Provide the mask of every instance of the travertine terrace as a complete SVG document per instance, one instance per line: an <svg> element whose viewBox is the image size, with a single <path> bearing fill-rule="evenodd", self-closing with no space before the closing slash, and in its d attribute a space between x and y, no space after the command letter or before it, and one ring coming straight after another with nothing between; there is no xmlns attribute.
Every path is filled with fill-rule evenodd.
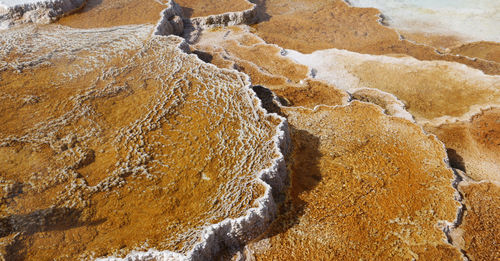
<svg viewBox="0 0 500 261"><path fill-rule="evenodd" d="M261 9L262 22L255 25L256 33L267 42L277 44L284 48L296 50L305 53L310 53L317 50L335 48L369 54L388 54L409 55L421 60L444 60L462 63L482 70L486 73L493 74L500 74L500 64L492 61L440 53L434 47L418 44L402 39L398 33L380 23L380 11L373 8L356 8L348 5L345 1L311 0L291 1L267 0L261 2L266 7Z"/></svg>
<svg viewBox="0 0 500 261"><path fill-rule="evenodd" d="M210 30L203 33L197 43L191 48L203 59L209 58L211 63L224 68L234 68L247 74L250 76L254 85L261 85L271 90L283 99L285 103L291 106L302 106L311 108L319 104L330 105L336 105L347 101L349 98L347 93L326 82L314 80L308 76L310 69L306 66L296 63L291 59L283 56L285 51L276 45L268 44L258 37L251 33L248 27L229 27L224 29Z"/></svg>
<svg viewBox="0 0 500 261"><path fill-rule="evenodd" d="M23 256L28 259L47 259L71 257L94 257L125 254L132 249L140 250L154 248L187 253L199 239L205 227L228 218L238 218L253 208L269 208L269 186L259 179L259 172L275 167L281 154L278 137L282 136L282 119L265 113L243 74L217 68L181 51L182 40L175 37L155 37L148 39L153 28L148 25L91 31L72 30L57 28L35 32L32 27L9 31L1 40L11 49L1 55L5 64L2 73L2 96L1 169L4 192L2 210L4 255L8 258ZM27 54L25 48L36 32L40 47ZM57 49L46 48L52 38L59 38ZM21 61L14 61L18 52L26 53ZM267 173L269 181L278 173ZM267 210L259 214L272 216ZM58 244L62 248L52 248L51 244ZM254 227L259 221L252 220Z"/></svg>
<svg viewBox="0 0 500 261"><path fill-rule="evenodd" d="M311 54L302 54L296 51L289 51L287 55L298 62L308 66L313 73L315 78L320 79L335 85L340 88L352 92L364 88L375 89L392 94L404 103L409 111L419 123L430 122L436 124L447 121L459 119L468 119L482 108L488 108L492 106L500 106L500 76L494 75L486 75L482 71L465 66L461 64L444 61L422 61L409 57L392 57L380 55L369 55L335 49L315 51Z"/></svg>
<svg viewBox="0 0 500 261"><path fill-rule="evenodd" d="M2 0L0 3L0 30L17 24L30 23L38 23L47 24L52 22L65 15L76 11L84 6L87 0L53 0L49 1L27 0Z"/></svg>
<svg viewBox="0 0 500 261"><path fill-rule="evenodd" d="M406 38L410 39L419 43L436 44L444 48L453 46L453 44L470 42L487 41L500 41L500 36L497 32L498 23L500 22L500 6L496 1L482 0L460 0L422 1L400 0L396 1L388 0L348 0L347 2L356 7L375 7L383 13L383 22L395 29ZM443 40L439 44L440 39L454 40L446 44Z"/></svg>
<svg viewBox="0 0 500 261"><path fill-rule="evenodd" d="M495 30L496 4L490 9L467 0L449 2L373 1L313 0L177 0L0 0L0 260L395 260L499 260L500 208L500 44L488 30ZM459 25L465 21L483 29L455 31L438 27ZM457 20L440 23L441 13L451 12ZM490 14L467 20L460 13Z"/></svg>
<svg viewBox="0 0 500 261"><path fill-rule="evenodd" d="M241 12L253 8L253 4L246 0L224 0L220 1L212 0L201 1L191 0L178 0L177 3L182 6L186 17L203 17L220 14L227 13Z"/></svg>
<svg viewBox="0 0 500 261"><path fill-rule="evenodd" d="M455 260L460 259L461 253L447 243L441 229L446 226L446 221L454 221L458 203L453 198L455 191L450 185L455 176L445 163L446 155L441 144L435 137L424 134L421 128L406 120L385 115L376 106L356 101L348 105L336 107L320 106L314 110L302 108L282 108L291 125L294 150L290 160L291 183L289 201L285 203L283 213L260 240L248 248L247 252L256 255L257 260L309 260L392 259Z"/></svg>

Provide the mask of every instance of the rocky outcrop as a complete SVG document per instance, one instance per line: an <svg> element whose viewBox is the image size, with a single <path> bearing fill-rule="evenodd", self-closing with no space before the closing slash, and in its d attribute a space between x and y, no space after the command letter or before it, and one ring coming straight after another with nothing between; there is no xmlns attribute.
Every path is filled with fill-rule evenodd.
<svg viewBox="0 0 500 261"><path fill-rule="evenodd" d="M243 11L235 12L229 12L221 14L212 15L204 17L198 17L191 19L192 24L197 27L205 29L215 27L226 26L247 24L251 24L256 22L257 14L257 5L253 4L251 8Z"/></svg>
<svg viewBox="0 0 500 261"><path fill-rule="evenodd" d="M168 7L162 12L162 17L159 22L155 31L154 35L168 35L173 34L178 35L182 35L190 42L195 42L198 38L202 30L216 27L249 24L255 23L257 20L257 4L250 3L252 7L243 11L231 12L227 12L220 14L216 14L203 17L187 18L183 14L182 9L175 1L171 0L167 3Z"/></svg>
<svg viewBox="0 0 500 261"><path fill-rule="evenodd" d="M156 27L154 34L157 35L170 35L172 34L177 35L181 35L184 30L183 13L182 8L176 3L172 0L167 3L167 7L161 14L161 18Z"/></svg>
<svg viewBox="0 0 500 261"><path fill-rule="evenodd" d="M45 24L50 23L64 15L76 11L85 5L86 0L53 0L49 1L48 0L30 3L20 3L13 5L4 7L5 11L0 13L0 28L7 28L12 25L26 23L38 23Z"/></svg>

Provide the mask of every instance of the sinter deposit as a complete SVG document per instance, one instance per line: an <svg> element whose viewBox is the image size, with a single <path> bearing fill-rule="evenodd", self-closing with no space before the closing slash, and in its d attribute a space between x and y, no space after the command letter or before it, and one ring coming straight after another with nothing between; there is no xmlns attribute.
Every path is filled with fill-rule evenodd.
<svg viewBox="0 0 500 261"><path fill-rule="evenodd" d="M0 0L0 260L423 260L500 260L500 173L500 47L497 30L499 6L491 1L436 1L252 0Z"/></svg>

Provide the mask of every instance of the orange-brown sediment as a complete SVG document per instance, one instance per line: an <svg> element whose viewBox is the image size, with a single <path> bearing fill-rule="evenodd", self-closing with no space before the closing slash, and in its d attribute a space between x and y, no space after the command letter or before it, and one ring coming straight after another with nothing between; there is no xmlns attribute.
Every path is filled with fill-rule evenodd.
<svg viewBox="0 0 500 261"><path fill-rule="evenodd" d="M179 5L183 7L184 15L187 17L202 17L212 15L220 14L230 12L234 12L243 11L252 8L253 5L249 2L245 0L206 0L202 1L194 0L175 0Z"/></svg>
<svg viewBox="0 0 500 261"><path fill-rule="evenodd" d="M418 126L405 120L384 115L376 106L354 101L351 105L334 108L323 106L314 110L294 108L282 108L292 127L291 135L294 148L290 159L291 183L288 200L283 207L282 214L263 237L247 249L247 254L255 255L257 260L360 259L386 259L390 258L456 260L461 257L460 251L445 242L445 235L441 230L444 220L454 221L458 205L453 199L454 189L450 186L454 175L445 163L446 154L443 146L432 136L425 135Z"/></svg>
<svg viewBox="0 0 500 261"><path fill-rule="evenodd" d="M1 206L2 254L6 259L21 258L30 260L87 258L112 255L123 256L133 249L144 250L152 248L187 253L198 240L204 227L226 219L244 216L249 209L257 206L256 199L264 196L265 188L255 175L269 166L278 155L274 138L280 119L266 114L258 105L258 101L247 85L245 76L234 71L222 70L202 62L193 55L185 55L177 46L182 43L178 37L150 37L151 26L131 26L93 31L73 30L60 28L36 29L29 26L2 34L3 46L16 43L2 53L1 89L0 120L5 123L0 133L0 184L5 187ZM32 37L37 37L38 47L27 52Z"/></svg>
<svg viewBox="0 0 500 261"><path fill-rule="evenodd" d="M136 24L156 24L160 17L161 11L165 9L167 0L161 0L162 2L151 0L88 0L86 6L79 11L71 15L61 18L57 23L59 24L76 28L98 28Z"/></svg>
<svg viewBox="0 0 500 261"><path fill-rule="evenodd" d="M500 246L498 243L500 240L500 224L497 222L500 215L500 186L496 183L485 182L477 183L467 183L463 182L458 189L463 193L466 209L464 215L462 224L454 232L454 239L456 243L466 254L470 260L496 260L500 259Z"/></svg>
<svg viewBox="0 0 500 261"><path fill-rule="evenodd" d="M432 126L428 125L423 128L436 135L447 147L451 165L465 172L467 176L476 181L486 180L500 182L500 108L492 108L480 112L467 120L444 124L437 126Z"/></svg>

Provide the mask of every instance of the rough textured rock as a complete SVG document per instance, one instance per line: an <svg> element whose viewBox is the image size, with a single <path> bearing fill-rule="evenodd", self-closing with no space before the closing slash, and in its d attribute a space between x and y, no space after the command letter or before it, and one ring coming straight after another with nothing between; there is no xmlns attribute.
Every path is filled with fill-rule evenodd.
<svg viewBox="0 0 500 261"><path fill-rule="evenodd" d="M86 2L86 0L42 0L42 1L31 3L22 3L12 6L8 6L2 11L0 6L0 29L8 27L16 24L29 23L38 23L45 24L50 23L66 14L73 12L81 8Z"/></svg>
<svg viewBox="0 0 500 261"><path fill-rule="evenodd" d="M409 121L384 115L377 106L359 102L354 102L346 106L333 107L321 106L313 110L301 108L282 108L290 123L293 150L288 164L292 175L288 201L284 205L279 217L266 234L247 248L246 254L258 260L309 260L382 259L460 260L461 253L446 242L445 234L440 230L456 218L458 203L453 199L456 192L451 185L454 175L446 163L446 153L442 145L435 137L424 134L421 128Z"/></svg>
<svg viewBox="0 0 500 261"><path fill-rule="evenodd" d="M456 38L411 34L412 39L428 45L415 44L384 24L389 21L376 10L350 7L340 0L251 0L192 1L188 0L89 0L84 10L59 20L60 25L24 26L0 32L0 251L4 259L89 259L102 256L102 260L225 260L230 258L255 260L380 259L460 260L463 255L475 260L498 260L498 157L499 77L484 75L499 73L498 42L476 42L445 49L434 49L461 42ZM418 124L444 141L447 151L434 135L427 135ZM291 126L283 119L270 111L289 118ZM286 162L282 154L292 148ZM447 155L456 175L448 168ZM309 56L282 47L298 49ZM27 22L35 14L25 14Z"/></svg>
<svg viewBox="0 0 500 261"><path fill-rule="evenodd" d="M286 176L282 153L287 147L286 124L283 118L267 114L260 106L260 102L250 87L247 76L232 70L223 70L202 62L194 55L185 54L181 49L183 42L179 37L150 36L152 26L129 26L116 28L93 30L77 30L60 27L41 28L27 27L2 32L0 58L0 118L3 124L0 134L0 172L5 193L2 197L1 213L2 253L5 259L20 258L28 259L86 258L112 255L123 256L134 250L161 249L158 255L169 256L189 255L193 260L216 256L220 251L237 247L263 231L276 213L271 187L279 189ZM31 44L34 38L37 42L36 47Z"/></svg>
<svg viewBox="0 0 500 261"><path fill-rule="evenodd" d="M182 35L184 31L184 27L183 16L184 16L182 8L176 3L172 0L169 0L168 4L166 9L161 12L161 18L157 24L154 34L157 35L172 35L170 34L178 35Z"/></svg>
<svg viewBox="0 0 500 261"><path fill-rule="evenodd" d="M454 230L452 236L455 244L461 248L471 260L496 260L500 259L500 225L498 221L500 214L500 184L491 182L483 182L477 183L461 182L459 188L464 197L464 203L466 208L462 223L459 228Z"/></svg>
<svg viewBox="0 0 500 261"><path fill-rule="evenodd" d="M199 38L197 44L193 46L194 52L207 61L223 68L234 68L249 75L253 85L262 85L271 90L284 100L283 102L289 106L302 106L312 108L318 104L333 105L344 104L349 98L348 94L332 85L309 78L309 69L305 66L301 65L284 56L284 50L275 45L265 43L263 40L251 33L248 27L241 26L205 31Z"/></svg>
<svg viewBox="0 0 500 261"><path fill-rule="evenodd" d="M381 91L377 89L365 88L360 88L362 89L357 89L352 92L352 98L358 100L367 102L375 104L383 108L385 113L389 115L398 117L412 121L414 121L413 117L406 109L406 105L395 96L389 93Z"/></svg>

